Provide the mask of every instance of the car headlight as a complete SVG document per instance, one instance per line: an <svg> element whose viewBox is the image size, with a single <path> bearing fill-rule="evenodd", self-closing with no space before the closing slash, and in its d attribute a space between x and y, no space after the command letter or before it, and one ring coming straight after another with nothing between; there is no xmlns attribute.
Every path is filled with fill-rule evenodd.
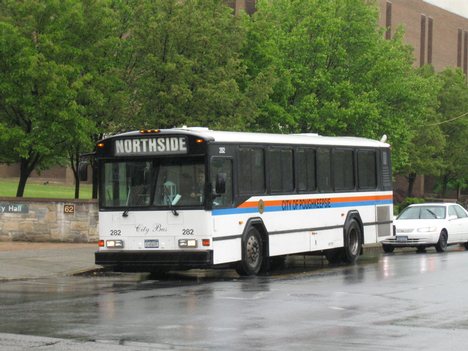
<svg viewBox="0 0 468 351"><path fill-rule="evenodd" d="M419 228L418 227L417 232L432 232L436 231L436 227L421 227L423 228Z"/></svg>

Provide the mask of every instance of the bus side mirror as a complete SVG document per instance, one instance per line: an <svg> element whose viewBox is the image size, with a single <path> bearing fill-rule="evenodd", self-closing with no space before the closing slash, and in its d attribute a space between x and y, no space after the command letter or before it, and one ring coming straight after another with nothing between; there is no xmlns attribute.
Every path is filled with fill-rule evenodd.
<svg viewBox="0 0 468 351"><path fill-rule="evenodd" d="M226 182L227 174L225 173L218 173L216 179L215 189L215 193L218 195L225 194L226 190Z"/></svg>

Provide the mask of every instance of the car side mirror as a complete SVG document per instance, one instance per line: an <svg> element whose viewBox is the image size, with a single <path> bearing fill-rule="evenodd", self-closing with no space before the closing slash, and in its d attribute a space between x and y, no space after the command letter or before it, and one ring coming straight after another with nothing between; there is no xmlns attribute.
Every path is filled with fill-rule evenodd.
<svg viewBox="0 0 468 351"><path fill-rule="evenodd" d="M216 177L215 191L216 195L226 194L226 182L227 174L225 173L218 173Z"/></svg>

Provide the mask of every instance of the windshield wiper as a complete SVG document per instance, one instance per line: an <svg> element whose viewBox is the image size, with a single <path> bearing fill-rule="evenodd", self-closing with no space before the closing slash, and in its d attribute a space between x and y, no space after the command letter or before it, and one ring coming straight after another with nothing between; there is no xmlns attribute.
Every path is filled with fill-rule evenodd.
<svg viewBox="0 0 468 351"><path fill-rule="evenodd" d="M430 209L426 209L426 211L428 211L433 217L437 219L438 218L436 214L431 210Z"/></svg>
<svg viewBox="0 0 468 351"><path fill-rule="evenodd" d="M178 216L179 214L175 208L174 209L173 204L169 195L166 187L163 188L164 196L164 197L170 209L174 216Z"/></svg>
<svg viewBox="0 0 468 351"><path fill-rule="evenodd" d="M167 201L169 208L170 209L174 216L178 216L179 214L175 208L174 208L171 200L169 196L167 195L165 195L165 197Z"/></svg>
<svg viewBox="0 0 468 351"><path fill-rule="evenodd" d="M122 214L122 217L128 217L128 213L130 209L131 208L127 208L127 210L126 208Z"/></svg>

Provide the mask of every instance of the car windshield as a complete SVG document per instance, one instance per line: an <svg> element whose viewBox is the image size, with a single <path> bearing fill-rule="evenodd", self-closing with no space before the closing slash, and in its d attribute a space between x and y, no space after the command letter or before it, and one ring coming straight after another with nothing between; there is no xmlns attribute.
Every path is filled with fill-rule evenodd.
<svg viewBox="0 0 468 351"><path fill-rule="evenodd" d="M178 159L177 158L153 160L109 161L104 164L101 176L101 193L100 200L103 207L121 208L142 207L166 207L200 206L204 204L205 175L203 159Z"/></svg>
<svg viewBox="0 0 468 351"><path fill-rule="evenodd" d="M407 207L397 218L398 220L417 219L444 219L446 216L446 208L443 206L415 206L413 207Z"/></svg>

